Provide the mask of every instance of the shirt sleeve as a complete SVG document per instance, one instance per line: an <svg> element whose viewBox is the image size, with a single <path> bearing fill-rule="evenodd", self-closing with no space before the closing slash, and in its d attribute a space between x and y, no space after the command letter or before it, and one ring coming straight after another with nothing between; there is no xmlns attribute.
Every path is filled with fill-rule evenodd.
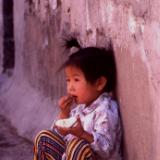
<svg viewBox="0 0 160 160"><path fill-rule="evenodd" d="M94 138L94 142L91 145L94 150L100 155L105 157L105 158L110 156L114 150L115 149L115 145L117 129L119 127L117 127L119 119L117 110L117 106L115 105L114 105L110 107L105 108L107 107L99 106L103 108L101 109L94 114L96 114L95 117L96 117L95 121L94 130L92 133Z"/></svg>

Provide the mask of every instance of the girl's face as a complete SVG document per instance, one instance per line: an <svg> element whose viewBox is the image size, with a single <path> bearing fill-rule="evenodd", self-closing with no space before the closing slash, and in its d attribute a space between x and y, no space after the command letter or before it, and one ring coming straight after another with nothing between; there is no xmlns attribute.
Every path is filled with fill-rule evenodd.
<svg viewBox="0 0 160 160"><path fill-rule="evenodd" d="M67 93L72 96L77 104L84 104L88 105L98 97L100 93L99 92L97 89L97 87L96 83L94 84L89 83L85 78L84 74L83 73L79 68L72 66L67 66L65 69L66 80L67 84Z"/></svg>

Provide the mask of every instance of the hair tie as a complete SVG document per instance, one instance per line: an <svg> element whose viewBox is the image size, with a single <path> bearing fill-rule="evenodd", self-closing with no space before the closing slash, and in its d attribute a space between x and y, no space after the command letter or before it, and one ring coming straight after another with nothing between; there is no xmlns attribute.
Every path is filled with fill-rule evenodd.
<svg viewBox="0 0 160 160"><path fill-rule="evenodd" d="M81 48L73 47L71 49L70 47L69 55L71 55L79 51L80 49Z"/></svg>

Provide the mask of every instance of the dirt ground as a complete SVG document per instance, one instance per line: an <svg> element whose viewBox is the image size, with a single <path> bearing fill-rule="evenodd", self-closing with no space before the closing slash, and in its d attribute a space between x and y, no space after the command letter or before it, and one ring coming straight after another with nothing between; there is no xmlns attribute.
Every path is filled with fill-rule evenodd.
<svg viewBox="0 0 160 160"><path fill-rule="evenodd" d="M18 135L16 130L11 124L4 116L0 115L0 160L32 160L33 158L33 143L27 139L22 137Z"/></svg>

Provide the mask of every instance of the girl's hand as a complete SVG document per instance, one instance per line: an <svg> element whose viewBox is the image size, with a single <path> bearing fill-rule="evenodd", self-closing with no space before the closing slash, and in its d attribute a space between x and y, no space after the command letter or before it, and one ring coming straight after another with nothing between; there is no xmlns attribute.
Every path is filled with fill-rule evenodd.
<svg viewBox="0 0 160 160"><path fill-rule="evenodd" d="M69 116L70 110L71 110L71 106L73 102L73 98L70 96L69 95L61 97L59 101L59 105L61 112L61 114L68 115L65 117Z"/></svg>
<svg viewBox="0 0 160 160"><path fill-rule="evenodd" d="M71 134L77 137L81 138L81 137L84 132L83 126L82 126L80 118L78 116L77 120L76 125L75 125L71 127L67 128L56 126L57 129L59 133L65 136L68 134Z"/></svg>
<svg viewBox="0 0 160 160"><path fill-rule="evenodd" d="M82 135L84 131L84 128L83 127L80 119L78 115L77 121L76 124L77 125L75 125L70 128L70 133L75 136L81 138Z"/></svg>
<svg viewBox="0 0 160 160"><path fill-rule="evenodd" d="M60 134L64 136L68 135L69 134L69 130L66 128L61 127L57 126L55 126L55 127Z"/></svg>

